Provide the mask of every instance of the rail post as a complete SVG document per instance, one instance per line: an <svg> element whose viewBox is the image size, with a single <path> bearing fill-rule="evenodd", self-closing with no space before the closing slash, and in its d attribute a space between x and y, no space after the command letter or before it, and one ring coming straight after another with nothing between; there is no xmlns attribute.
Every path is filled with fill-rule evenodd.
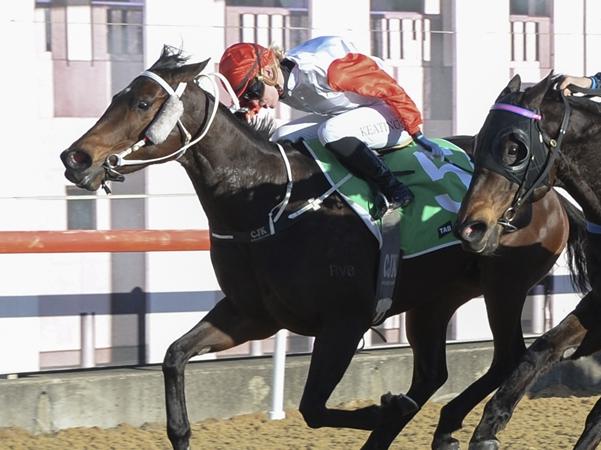
<svg viewBox="0 0 601 450"><path fill-rule="evenodd" d="M81 331L81 359L80 363L82 368L91 368L95 367L95 313L80 313Z"/></svg>
<svg viewBox="0 0 601 450"><path fill-rule="evenodd" d="M283 407L284 401L284 387L285 371L286 349L288 331L284 329L277 331L275 342L275 346L273 354L273 369L272 392L272 404L268 416L270 420L280 420L285 418L285 412Z"/></svg>

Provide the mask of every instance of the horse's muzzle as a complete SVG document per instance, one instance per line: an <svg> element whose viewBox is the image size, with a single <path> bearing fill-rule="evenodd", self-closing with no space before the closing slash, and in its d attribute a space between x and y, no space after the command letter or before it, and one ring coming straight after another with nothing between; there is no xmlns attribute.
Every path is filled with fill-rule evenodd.
<svg viewBox="0 0 601 450"><path fill-rule="evenodd" d="M483 253L487 246L487 239L489 235L489 229L486 223L482 221L474 220L472 221L467 221L460 224L456 224L453 230L454 234L461 242L464 249L471 252L478 253Z"/></svg>
<svg viewBox="0 0 601 450"><path fill-rule="evenodd" d="M88 153L82 150L76 149L68 149L63 151L60 156L63 163L67 169L76 172L82 172L89 168L92 164L92 159Z"/></svg>
<svg viewBox="0 0 601 450"><path fill-rule="evenodd" d="M69 181L81 188L93 191L98 189L104 178L104 168L94 168L92 165L92 159L89 154L81 150L75 149L67 149L61 153L60 157L66 169L64 175Z"/></svg>

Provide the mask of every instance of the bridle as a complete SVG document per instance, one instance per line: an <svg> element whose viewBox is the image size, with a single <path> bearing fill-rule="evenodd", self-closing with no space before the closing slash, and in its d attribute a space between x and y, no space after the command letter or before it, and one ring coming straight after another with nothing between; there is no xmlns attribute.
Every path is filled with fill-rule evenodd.
<svg viewBox="0 0 601 450"><path fill-rule="evenodd" d="M179 158L184 154L186 150L197 143L206 136L215 118L219 106L220 98L219 90L215 77L221 80L233 102L231 110L235 111L240 109L239 102L226 78L221 73L201 74L194 78L194 82L199 85L201 77L210 81L214 98L213 108L203 129L194 140L180 119L183 113L183 104L180 99L187 86L187 82L181 82L175 90L161 77L155 73L147 70L141 73L139 77L148 77L160 85L170 95L164 103L146 131L144 137L122 151L108 155L103 164L108 180L119 181L124 181L124 176L116 170L120 167L156 163ZM161 144L176 126L179 127L182 138L182 144L180 148L164 156L148 159L124 159L128 156L140 150L150 142L154 145ZM167 128L161 132L164 137L158 142L152 140L147 137L152 134L154 123L160 123L162 128ZM103 180L102 187L109 194L110 189ZM166 108L171 103L177 106L173 108Z"/></svg>
<svg viewBox="0 0 601 450"><path fill-rule="evenodd" d="M201 74L193 79L200 88L204 89L199 85L200 78L206 78L211 82L214 98L214 105L207 121L199 135L192 140L190 134L180 120L183 113L183 104L180 98L186 87L187 83L180 83L175 91L163 78L153 72L145 71L140 76L148 77L158 83L170 96L164 103L159 112L145 132L145 137L122 151L107 156L103 164L108 179L123 181L124 176L115 169L123 166L144 165L180 158L186 150L204 138L208 132L216 116L220 101L220 95L215 77L221 80L232 100L230 111L235 112L240 110L240 103L226 77L219 73ZM282 145L276 144L284 162L287 180L285 194L282 200L268 212L266 225L254 230L242 233L226 234L212 232L212 237L216 239L229 240L233 242L251 242L275 235L277 231L288 226L309 209L318 209L324 198L334 192L335 188L329 190L319 198L308 201L306 206L288 216L286 221L278 223L289 203L293 187L292 171L288 157ZM176 126L179 127L184 139L181 147L165 156L145 160L125 159L125 157L141 149L150 141L153 145L162 144ZM152 130L154 123L161 123L160 130ZM102 187L109 194L110 189L103 180ZM157 139L148 139L150 135L161 136ZM160 118L164 114L171 116Z"/></svg>
<svg viewBox="0 0 601 450"><path fill-rule="evenodd" d="M485 124L482 138L478 137L475 155L478 164L504 177L519 186L514 196L511 204L504 212L498 222L506 232L516 231L517 227L512 223L516 216L519 209L541 184L550 186L549 174L552 167L561 150L561 145L569 124L571 108L565 96L561 93L564 109L561 125L557 137L551 139L541 127L542 116L539 112L508 103L495 103L491 108ZM493 149L494 145L498 145L499 140L510 134L517 137L525 146L527 150L527 155L517 166L507 166L497 159L494 151L479 152L479 147Z"/></svg>

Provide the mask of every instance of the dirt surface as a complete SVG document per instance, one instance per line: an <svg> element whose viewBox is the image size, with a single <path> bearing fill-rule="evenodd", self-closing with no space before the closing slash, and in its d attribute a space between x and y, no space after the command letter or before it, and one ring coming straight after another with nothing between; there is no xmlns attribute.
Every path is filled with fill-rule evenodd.
<svg viewBox="0 0 601 450"><path fill-rule="evenodd" d="M286 420L269 421L265 414L257 414L238 416L228 420L208 420L194 424L192 428L192 450L306 450L359 449L369 434L365 431L324 429L313 430L307 427L298 411L288 411ZM503 449L522 450L549 450L572 449L583 428L585 418L598 397L571 397L553 397L522 400L507 428L499 434ZM171 450L163 424L150 424L137 428L125 425L110 429L88 428L76 428L45 435L33 436L23 430L13 429L0 429L0 450ZM429 450L431 438L442 404L428 403L391 446L395 450ZM466 449L471 433L480 417L483 407L482 403L465 421L463 430L455 434L462 444L461 448ZM359 404L345 404L344 408L353 408Z"/></svg>

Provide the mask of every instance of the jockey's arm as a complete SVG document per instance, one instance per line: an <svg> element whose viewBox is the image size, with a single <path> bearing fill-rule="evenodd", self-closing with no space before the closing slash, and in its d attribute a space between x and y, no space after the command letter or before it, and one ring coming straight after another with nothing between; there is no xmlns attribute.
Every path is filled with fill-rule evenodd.
<svg viewBox="0 0 601 450"><path fill-rule="evenodd" d="M588 89L597 90L601 89L601 72L589 77L583 76L584 77L576 76L565 76L562 80L558 88L563 91L564 95L571 95L571 92L568 86L573 85L581 88Z"/></svg>
<svg viewBox="0 0 601 450"><path fill-rule="evenodd" d="M344 57L333 61L328 68L328 83L332 89L339 91L349 91L361 95L380 99L390 106L396 113L405 129L421 147L429 151L431 155L442 159L444 152L437 143L426 138L420 130L420 126L423 122L421 114L416 105L401 86L372 59L362 54L356 53L349 53Z"/></svg>
<svg viewBox="0 0 601 450"><path fill-rule="evenodd" d="M405 130L413 136L419 132L422 121L422 116L416 105L401 86L369 57L358 53L349 53L344 57L333 61L328 68L327 76L330 87L334 90L352 92L364 96L378 98L390 106L397 114Z"/></svg>

